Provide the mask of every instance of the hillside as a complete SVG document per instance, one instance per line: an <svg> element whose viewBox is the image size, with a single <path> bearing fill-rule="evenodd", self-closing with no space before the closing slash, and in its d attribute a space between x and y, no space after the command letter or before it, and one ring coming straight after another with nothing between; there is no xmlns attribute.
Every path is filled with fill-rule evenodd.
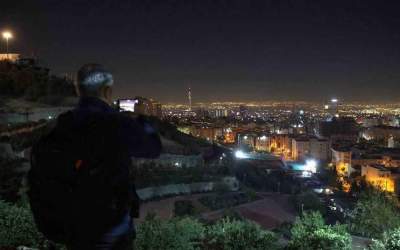
<svg viewBox="0 0 400 250"><path fill-rule="evenodd" d="M74 86L72 80L65 77L56 76L51 74L50 69L40 66L33 58L15 62L4 61L0 61L0 96L3 101L0 104L0 108L10 106L5 100L15 99L24 100L36 103L41 103L53 105L58 105L63 102L65 97L70 97L75 95ZM16 107L24 107L23 102L19 102L16 106L11 104L11 108ZM34 104L35 107L38 104Z"/></svg>

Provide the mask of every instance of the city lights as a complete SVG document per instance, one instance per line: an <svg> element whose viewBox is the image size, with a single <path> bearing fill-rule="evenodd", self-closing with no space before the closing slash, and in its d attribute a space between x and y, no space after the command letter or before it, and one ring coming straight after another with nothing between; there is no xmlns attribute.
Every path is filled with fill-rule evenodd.
<svg viewBox="0 0 400 250"><path fill-rule="evenodd" d="M92 249L105 244L107 248L190 249L234 248L251 249L400 249L400 144L399 1L319 1L317 5L297 0L295 5L268 1L222 1L147 1L143 3L83 0L49 4L31 1L2 2L3 20L0 30L0 232L0 249L34 249L43 244L55 249L60 243L74 249ZM140 224L138 237L130 237L136 222ZM156 219L155 223L142 218L147 214ZM240 221L225 218L227 214L239 217ZM232 237L232 227L240 237ZM188 230L196 231L195 235L185 234Z"/></svg>

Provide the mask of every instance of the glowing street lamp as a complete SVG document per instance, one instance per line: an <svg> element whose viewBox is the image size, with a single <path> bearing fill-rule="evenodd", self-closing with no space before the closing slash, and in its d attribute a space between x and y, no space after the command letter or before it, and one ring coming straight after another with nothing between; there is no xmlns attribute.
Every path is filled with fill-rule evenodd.
<svg viewBox="0 0 400 250"><path fill-rule="evenodd" d="M6 53L8 59L9 42L9 39L12 39L13 37L12 33L8 31L4 31L2 34L3 37L6 41Z"/></svg>
<svg viewBox="0 0 400 250"><path fill-rule="evenodd" d="M306 163L304 167L304 170L308 171L312 173L316 173L317 169L317 165L318 165L317 161L314 159L309 159L305 161L307 162Z"/></svg>
<svg viewBox="0 0 400 250"><path fill-rule="evenodd" d="M247 158L247 154L240 150L237 150L235 153L235 157L239 159L243 159Z"/></svg>

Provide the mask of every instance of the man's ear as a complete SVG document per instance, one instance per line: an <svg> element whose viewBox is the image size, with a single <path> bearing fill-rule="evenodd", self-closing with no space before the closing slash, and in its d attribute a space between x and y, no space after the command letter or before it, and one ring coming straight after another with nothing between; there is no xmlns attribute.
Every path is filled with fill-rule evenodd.
<svg viewBox="0 0 400 250"><path fill-rule="evenodd" d="M78 84L74 84L75 90L76 95L79 97L81 96L80 90L78 86Z"/></svg>
<svg viewBox="0 0 400 250"><path fill-rule="evenodd" d="M102 89L102 94L104 99L107 100L108 103L112 103L112 87L110 86L103 86Z"/></svg>

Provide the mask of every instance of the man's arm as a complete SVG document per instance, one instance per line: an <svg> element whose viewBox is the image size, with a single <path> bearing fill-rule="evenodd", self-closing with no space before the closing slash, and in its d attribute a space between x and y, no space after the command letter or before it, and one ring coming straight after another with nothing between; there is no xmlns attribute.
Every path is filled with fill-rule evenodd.
<svg viewBox="0 0 400 250"><path fill-rule="evenodd" d="M124 115L122 117L122 123L120 131L120 137L123 143L122 148L125 151L132 157L145 158L155 158L159 156L161 151L161 141L159 136L156 131L143 117L135 118ZM140 214L140 198L137 194L133 179L132 182L131 210L130 213L133 218L138 218Z"/></svg>
<svg viewBox="0 0 400 250"><path fill-rule="evenodd" d="M160 137L156 131L145 119L140 117L136 118L125 116L124 121L122 127L122 140L126 143L124 143L127 148L129 155L133 157L144 158L155 158L159 156L162 148L161 143Z"/></svg>

